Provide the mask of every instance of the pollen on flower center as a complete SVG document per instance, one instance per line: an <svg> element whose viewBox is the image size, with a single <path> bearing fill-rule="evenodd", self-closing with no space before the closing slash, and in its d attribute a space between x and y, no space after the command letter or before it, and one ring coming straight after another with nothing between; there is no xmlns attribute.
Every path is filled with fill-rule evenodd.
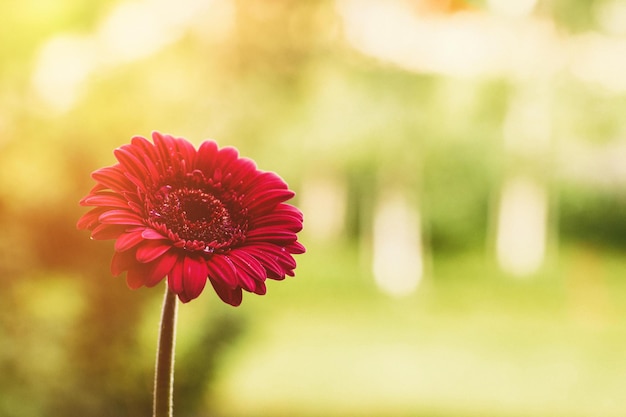
<svg viewBox="0 0 626 417"><path fill-rule="evenodd" d="M169 234L177 239L187 242L184 247L188 249L210 252L218 248L232 245L241 241L247 228L245 222L242 222L240 213L234 212L227 202L222 201L211 193L200 189L184 187L176 189L168 185L160 188L147 202L149 220L156 226L164 227Z"/></svg>

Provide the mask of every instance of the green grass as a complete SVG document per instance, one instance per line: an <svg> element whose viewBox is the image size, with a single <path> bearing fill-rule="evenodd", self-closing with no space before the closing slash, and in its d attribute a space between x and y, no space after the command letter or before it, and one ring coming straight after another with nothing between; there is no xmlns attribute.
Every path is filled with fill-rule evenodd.
<svg viewBox="0 0 626 417"><path fill-rule="evenodd" d="M626 320L624 314L626 284L619 278L626 265L619 255L580 248L563 249L560 260L527 281L508 277L478 253L435 259L433 271L416 293L403 298L391 298L377 291L365 263L351 247L312 248L300 260L297 277L270 286L268 297L247 297L242 308L249 330L223 361L213 395L208 400L221 416L504 416L609 416L626 415L626 400L621 400L626 377Z"/></svg>

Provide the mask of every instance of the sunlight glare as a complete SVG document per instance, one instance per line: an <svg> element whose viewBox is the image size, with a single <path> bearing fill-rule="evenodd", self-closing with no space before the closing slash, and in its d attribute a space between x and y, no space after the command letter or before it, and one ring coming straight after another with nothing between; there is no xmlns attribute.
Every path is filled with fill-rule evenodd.
<svg viewBox="0 0 626 417"><path fill-rule="evenodd" d="M494 13L511 17L524 17L530 15L534 9L537 3L537 0L488 0L488 6Z"/></svg>
<svg viewBox="0 0 626 417"><path fill-rule="evenodd" d="M615 0L611 1L594 3L594 14L596 19L602 28L609 33L620 36L626 35L626 3L622 0Z"/></svg>
<svg viewBox="0 0 626 417"><path fill-rule="evenodd" d="M421 226L418 211L408 202L406 197L399 192L382 197L375 214L373 236L373 271L376 282L380 289L389 294L398 296L407 295L416 289L422 277L423 271L423 264L421 238Z"/></svg>
<svg viewBox="0 0 626 417"><path fill-rule="evenodd" d="M91 38L75 35L60 35L51 38L43 44L36 59L32 79L32 85L37 96L52 108L61 112L69 109L73 106L83 90L85 82L94 68L96 52Z"/></svg>
<svg viewBox="0 0 626 417"><path fill-rule="evenodd" d="M527 276L537 271L543 262L546 247L547 211L547 198L546 191L536 183L527 178L519 177L507 180L504 185L499 210L497 236L497 259L504 270L517 276Z"/></svg>
<svg viewBox="0 0 626 417"><path fill-rule="evenodd" d="M305 221L306 225L305 232L310 234L314 238L321 241L330 240L339 236L342 230L345 219L346 205L346 186L340 182L338 178L323 178L318 176L313 179L309 179L304 181L301 187L300 198L300 205L305 216Z"/></svg>
<svg viewBox="0 0 626 417"><path fill-rule="evenodd" d="M395 64L416 72L426 72L455 77L479 77L487 75L504 75L524 78L542 76L553 72L563 65L564 55L559 48L559 40L552 25L544 21L528 17L512 20L493 14L481 12L459 12L446 16L417 14L407 2L395 1L386 2L373 0L362 1L352 0L342 0L337 3L339 14L343 20L346 38L353 47L361 52Z"/></svg>
<svg viewBox="0 0 626 417"><path fill-rule="evenodd" d="M570 69L574 76L584 82L604 88L609 92L620 94L626 93L626 40L622 37L608 37L595 33L586 33L575 38L573 45L576 52L573 57Z"/></svg>
<svg viewBox="0 0 626 417"><path fill-rule="evenodd" d="M75 105L91 76L123 64L147 57L180 39L187 29L202 17L207 17L201 24L212 26L215 20L228 18L230 0L222 0L219 7L210 9L215 1L191 0L172 2L165 0L120 1L100 22L94 33L87 35L61 34L50 37L40 48L35 64L31 81L34 92L43 102L58 112L68 111ZM231 27L222 23L216 26L225 29ZM220 13L205 13L215 9Z"/></svg>

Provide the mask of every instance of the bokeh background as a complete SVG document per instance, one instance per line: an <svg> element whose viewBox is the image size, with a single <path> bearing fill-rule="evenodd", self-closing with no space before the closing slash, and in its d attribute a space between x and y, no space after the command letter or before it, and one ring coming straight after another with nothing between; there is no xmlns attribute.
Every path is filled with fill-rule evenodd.
<svg viewBox="0 0 626 417"><path fill-rule="evenodd" d="M271 283L266 297L246 296L238 309L223 304L209 289L179 312L175 399L177 417L286 416L544 417L622 416L626 414L626 11L624 0L106 0L24 0L0 2L0 416L150 416L152 380L162 287L132 291L108 272L113 243L92 241L74 225L84 210L76 203L92 187L91 171L114 162L112 151L136 134L148 136L153 129L188 138L197 145L209 136L256 160L261 169L277 171L297 193L295 202L306 214L297 277Z"/></svg>

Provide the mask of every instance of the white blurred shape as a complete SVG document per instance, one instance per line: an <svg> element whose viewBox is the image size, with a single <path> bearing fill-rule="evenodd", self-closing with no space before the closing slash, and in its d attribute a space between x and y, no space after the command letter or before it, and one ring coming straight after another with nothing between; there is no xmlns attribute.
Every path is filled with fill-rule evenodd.
<svg viewBox="0 0 626 417"><path fill-rule="evenodd" d="M626 139L608 141L603 144L594 144L583 141L569 141L562 144L556 156L557 167L559 175L568 180L589 186L604 188L625 188L626 181Z"/></svg>
<svg viewBox="0 0 626 417"><path fill-rule="evenodd" d="M193 16L194 28L201 38L205 40L218 41L226 39L234 30L236 23L236 6L233 0L214 0L210 1L200 0L190 0L192 3L200 5L198 9L205 7L206 13L199 13L200 10L193 10Z"/></svg>
<svg viewBox="0 0 626 417"><path fill-rule="evenodd" d="M626 39L619 37L612 38L593 33L578 36L573 43L576 53L572 56L572 60L570 69L575 76L584 82L590 83L605 88L608 92L619 93L626 92Z"/></svg>
<svg viewBox="0 0 626 417"><path fill-rule="evenodd" d="M385 2L368 0L363 1L343 0L338 3L340 13L344 19L344 28L349 41L358 49L368 54L417 69L452 74L480 73L489 60L487 51L492 45L485 39L480 39L482 34L474 31L468 31L462 20L457 24L446 27L441 19L422 19L415 16L408 4L396 1Z"/></svg>
<svg viewBox="0 0 626 417"><path fill-rule="evenodd" d="M343 21L347 40L355 48L364 53L393 63L407 69L419 72L430 72L453 77L469 77L509 75L526 78L553 72L561 66L564 58L559 49L553 26L548 22L528 18L512 20L477 12L460 12L448 16L430 15L418 16L408 2L372 0L337 0L338 12Z"/></svg>
<svg viewBox="0 0 626 417"><path fill-rule="evenodd" d="M382 197L375 212L373 236L373 272L377 285L384 291L392 295L401 296L413 292L417 287L423 275L423 257L421 241L421 227L418 210L409 203L405 195L397 191Z"/></svg>
<svg viewBox="0 0 626 417"><path fill-rule="evenodd" d="M118 4L101 24L98 34L98 38L102 43L107 57L116 60L128 60L148 56L173 40L176 36L169 25L162 25L159 13L146 2L127 2Z"/></svg>
<svg viewBox="0 0 626 417"><path fill-rule="evenodd" d="M102 45L107 57L115 61L122 61L138 59L152 54L180 38L187 23L193 19L196 14L209 6L213 1L188 0L175 2L160 0L145 0L141 1L124 2L117 5L101 24L97 36Z"/></svg>
<svg viewBox="0 0 626 417"><path fill-rule="evenodd" d="M511 17L524 17L530 15L534 9L537 3L537 0L488 0L488 6L494 13Z"/></svg>
<svg viewBox="0 0 626 417"><path fill-rule="evenodd" d="M306 232L314 238L322 241L326 240L330 240L339 236L343 228L345 218L347 193L345 185L337 178L324 178L319 176L312 179L306 179L301 186L300 199L300 206L305 214Z"/></svg>
<svg viewBox="0 0 626 417"><path fill-rule="evenodd" d="M363 53L394 63L404 68L419 72L429 72L456 77L498 76L507 75L530 77L555 71L563 62L563 53L559 51L552 26L547 22L528 19L503 19L484 13L461 12L446 16L417 16L406 1L342 0L337 2L339 14L342 18L347 39L352 46Z"/></svg>
<svg viewBox="0 0 626 417"><path fill-rule="evenodd" d="M94 46L90 38L73 35L58 35L47 40L41 48L35 61L35 68L32 77L32 85L37 96L54 109L61 112L70 109L75 103L84 89L84 85L94 65Z"/></svg>
<svg viewBox="0 0 626 417"><path fill-rule="evenodd" d="M528 178L518 177L510 179L504 184L499 208L496 243L497 248L497 258L503 270L518 276L524 276L529 275L537 271L543 262L546 246L547 222L547 208L548 204L546 192L543 188Z"/></svg>
<svg viewBox="0 0 626 417"><path fill-rule="evenodd" d="M504 137L507 148L514 152L525 153L535 157L549 147L552 134L552 108L551 89L544 84L535 82L519 88L513 99L504 123Z"/></svg>
<svg viewBox="0 0 626 417"><path fill-rule="evenodd" d="M619 35L626 35L626 3L622 0L615 0L609 1L595 3L595 17L602 28L610 34Z"/></svg>
<svg viewBox="0 0 626 417"><path fill-rule="evenodd" d="M626 92L626 27L626 6L624 1L615 0L597 3L596 16L600 24L613 37L591 32L568 36L558 31L553 22L530 15L538 0L489 0L489 4L494 13L462 12L446 15L418 15L411 2L399 0L336 0L337 10L342 22L347 42L359 52L392 63L410 71L432 73L445 76L468 78L502 76L516 80L542 79L569 71L580 81L603 87L610 93L619 94Z"/></svg>
<svg viewBox="0 0 626 417"><path fill-rule="evenodd" d="M47 40L41 47L36 60L31 83L37 96L53 109L61 112L69 110L79 98L90 76L97 72L131 61L147 57L178 40L193 23L201 20L203 24L213 25L215 19L225 19L229 17L228 11L232 1L228 0L220 0L218 8L212 8L218 0L179 0L175 2L166 0L138 0L120 2L104 17L95 33L87 36L67 35L58 35ZM206 12L214 9L220 12L214 15ZM226 30L231 26L220 24Z"/></svg>
<svg viewBox="0 0 626 417"><path fill-rule="evenodd" d="M96 36L101 46L104 58L115 64L126 61L139 59L150 55L178 40L193 21L200 16L205 16L205 12L213 9L218 0L179 0L175 2L167 0L135 0L120 3L110 12L100 24ZM212 24L211 14L209 12L206 24ZM220 0L220 4L231 3L227 0ZM223 6L216 9L222 10Z"/></svg>

